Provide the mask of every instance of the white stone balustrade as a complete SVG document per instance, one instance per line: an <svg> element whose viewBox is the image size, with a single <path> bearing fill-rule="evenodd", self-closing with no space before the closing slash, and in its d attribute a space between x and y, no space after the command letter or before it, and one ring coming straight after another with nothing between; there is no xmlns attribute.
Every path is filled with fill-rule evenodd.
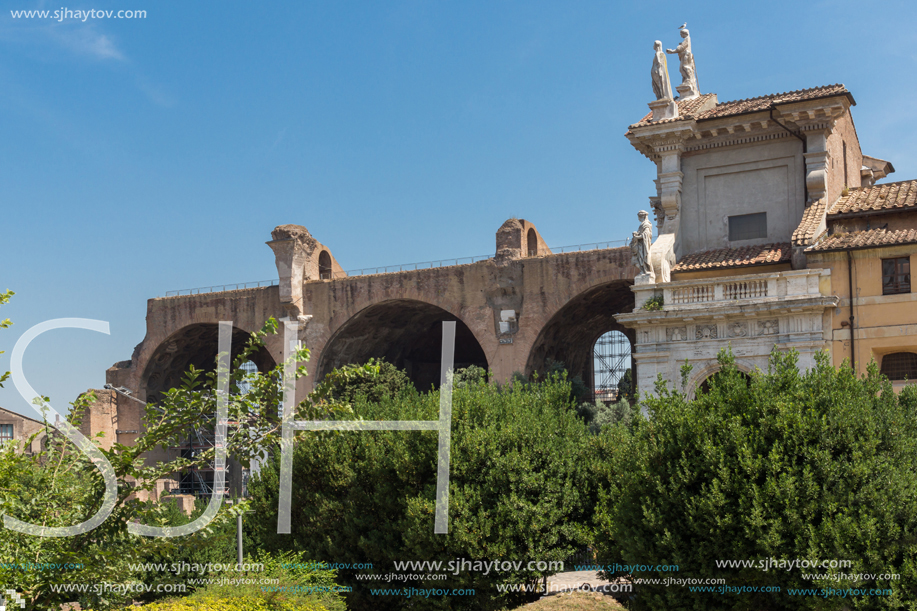
<svg viewBox="0 0 917 611"><path fill-rule="evenodd" d="M820 295L819 283L823 270L795 270L788 271L706 279L692 280L636 286L631 289L635 292L636 309L640 309L646 301L655 296L663 295L663 311L699 309L708 309L712 306L724 306L746 302L762 303L787 299L816 297Z"/></svg>

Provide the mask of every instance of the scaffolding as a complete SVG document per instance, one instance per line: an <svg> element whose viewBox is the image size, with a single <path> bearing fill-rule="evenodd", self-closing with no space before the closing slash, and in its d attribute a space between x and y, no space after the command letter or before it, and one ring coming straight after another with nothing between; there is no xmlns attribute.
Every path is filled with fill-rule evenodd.
<svg viewBox="0 0 917 611"><path fill-rule="evenodd" d="M624 333L615 330L603 334L596 342L594 348L594 398L596 402L601 401L607 404L618 401L620 392L631 393L632 388L621 388L621 381L632 366L630 341ZM631 385L634 383L631 377Z"/></svg>

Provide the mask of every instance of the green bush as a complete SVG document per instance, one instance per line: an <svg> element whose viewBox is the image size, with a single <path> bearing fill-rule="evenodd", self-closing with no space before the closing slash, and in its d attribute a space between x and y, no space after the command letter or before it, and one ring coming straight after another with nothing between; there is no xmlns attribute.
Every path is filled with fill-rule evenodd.
<svg viewBox="0 0 917 611"><path fill-rule="evenodd" d="M335 563L371 563L375 574L393 573L395 561L563 560L590 541L587 527L595 498L588 458L595 439L572 409L569 383L556 376L529 386L477 384L454 390L448 535L433 534L437 441L436 432L394 431L362 432L312 432L300 434L295 447L291 535L276 534L278 463L266 465L251 486L254 508L259 518L254 535L265 549L302 549L308 556ZM369 588L474 588L474 597L424 598L422 609L499 609L509 601L497 594L496 583L534 583L543 573L523 569L515 572L460 572L443 580L385 583L357 580L355 571L343 571L340 580L355 589L346 599L351 610L402 609L418 602L395 596L371 596ZM409 388L395 397L388 396L377 404L358 398L353 410L366 420L430 420L439 417L439 392L421 393Z"/></svg>
<svg viewBox="0 0 917 611"><path fill-rule="evenodd" d="M271 600L263 598L254 598L243 595L233 595L231 596L205 596L193 598L184 598L150 604L139 607L128 607L129 610L138 609L144 611L326 611L325 607L318 603L301 604L279 599Z"/></svg>
<svg viewBox="0 0 917 611"><path fill-rule="evenodd" d="M486 383L488 379L488 373L484 368L472 365L466 368L460 369L455 372L453 382L454 388L462 388L466 386Z"/></svg>
<svg viewBox="0 0 917 611"><path fill-rule="evenodd" d="M371 402L378 402L385 396L395 396L405 389L413 388L413 384L404 372L383 359L369 359L365 365L346 365L335 371L335 375L328 377L333 380L330 388L332 397L341 402L351 404L361 395Z"/></svg>
<svg viewBox="0 0 917 611"><path fill-rule="evenodd" d="M577 412L589 426L592 433L599 433L605 425L620 423L629 428L631 427L634 419L635 408L625 397L610 406L600 401L594 403L584 402L577 408Z"/></svg>
<svg viewBox="0 0 917 611"><path fill-rule="evenodd" d="M338 589L336 571L317 567L317 563L307 561L302 553L282 552L274 555L259 551L252 556L246 557L244 564L255 565L254 569L246 571L217 572L204 575L197 573L190 574L195 580L203 578L213 580L212 584L201 587L187 596L149 604L141 608L155 611L193 611L213 608L220 609L240 609L254 611L283 611L295 609L304 609L308 611L347 611ZM262 584L261 580L274 580L269 584ZM230 582L222 584L221 579Z"/></svg>
<svg viewBox="0 0 917 611"><path fill-rule="evenodd" d="M638 586L635 609L771 610L796 609L910 609L917 598L917 388L910 386L898 396L872 363L866 376L859 380L847 365L835 370L826 354L818 354L816 368L800 374L795 353L773 353L768 373L753 373L750 381L738 371L730 354L720 354L722 372L712 380L709 392L689 402L684 394L657 384L657 396L645 400L652 419L636 416L632 435L622 427L604 428L600 445L604 458L603 490L596 511L601 556L622 564L676 564L681 578L723 578L729 586L777 586L780 593L692 593L688 587ZM815 559L853 561L850 568L803 570L724 569L715 566L715 560L771 560ZM892 596L836 597L791 596L789 588L892 588ZM859 583L843 575L900 573L900 581L871 580ZM802 574L836 574L837 580L804 580ZM663 577L672 575L641 574L636 577Z"/></svg>

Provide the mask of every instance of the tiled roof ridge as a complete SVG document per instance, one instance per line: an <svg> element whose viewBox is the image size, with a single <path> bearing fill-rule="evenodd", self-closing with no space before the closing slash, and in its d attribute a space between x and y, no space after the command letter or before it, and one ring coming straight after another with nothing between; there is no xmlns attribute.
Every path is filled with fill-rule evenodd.
<svg viewBox="0 0 917 611"><path fill-rule="evenodd" d="M912 228L891 230L883 227L847 232L837 232L829 235L825 235L816 243L805 250L809 251L824 251L871 248L917 243L917 229Z"/></svg>
<svg viewBox="0 0 917 611"><path fill-rule="evenodd" d="M633 128L649 125L656 125L676 122L695 118L701 114L697 112L696 108L700 106L704 101L717 94L711 93L700 94L697 98L684 99L679 97L673 99L677 106L679 111L679 116L677 117L652 121L651 118L653 114L652 111L648 113L639 121L629 126L627 133Z"/></svg>
<svg viewBox="0 0 917 611"><path fill-rule="evenodd" d="M791 95L810 92L814 91L839 87L844 90L837 93L842 93L849 92L843 83L838 83L832 84L794 90L778 93L768 94L747 98L726 101L717 103L717 107L724 105L736 104L744 102L748 102Z"/></svg>
<svg viewBox="0 0 917 611"><path fill-rule="evenodd" d="M706 269L740 267L749 267L758 265L782 263L790 260L792 255L792 242L776 242L760 245L753 245L722 248L691 253L681 258L671 270L677 272L694 271Z"/></svg>
<svg viewBox="0 0 917 611"><path fill-rule="evenodd" d="M791 242L795 246L804 246L814 243L817 238L816 231L824 228L825 215L828 207L826 204L826 198L822 197L806 207L799 224L792 234Z"/></svg>
<svg viewBox="0 0 917 611"><path fill-rule="evenodd" d="M648 113L638 122L630 125L626 135L630 135L633 128L692 120L699 122L759 112L766 112L771 104L789 104L843 95L850 95L849 91L843 83L836 83L776 93L765 94L759 96L727 101L720 101L706 110L698 111L705 101L715 94L711 93L702 94L696 98L684 100L680 98L675 98L680 116L668 119L652 120L652 113Z"/></svg>
<svg viewBox="0 0 917 611"><path fill-rule="evenodd" d="M913 183L917 182L917 179L908 179L904 180L896 181L884 183L878 183L871 186L849 187L848 191L852 192L856 191L859 192L867 190L890 186L899 185L905 183ZM841 197L850 197L848 196L843 196Z"/></svg>
<svg viewBox="0 0 917 611"><path fill-rule="evenodd" d="M886 211L890 212L908 210L913 210L917 205L917 179L912 179L886 183L882 183L867 187L848 188L848 194L840 196L828 210L828 216L846 215L853 216Z"/></svg>

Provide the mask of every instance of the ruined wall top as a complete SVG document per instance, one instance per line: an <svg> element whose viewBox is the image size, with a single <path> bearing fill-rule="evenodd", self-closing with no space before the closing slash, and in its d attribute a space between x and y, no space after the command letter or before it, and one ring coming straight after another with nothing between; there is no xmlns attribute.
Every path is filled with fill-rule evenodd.
<svg viewBox="0 0 917 611"><path fill-rule="evenodd" d="M511 218L504 222L496 233L496 254L495 258L498 264L521 258L547 255L552 253L533 224L523 219Z"/></svg>

